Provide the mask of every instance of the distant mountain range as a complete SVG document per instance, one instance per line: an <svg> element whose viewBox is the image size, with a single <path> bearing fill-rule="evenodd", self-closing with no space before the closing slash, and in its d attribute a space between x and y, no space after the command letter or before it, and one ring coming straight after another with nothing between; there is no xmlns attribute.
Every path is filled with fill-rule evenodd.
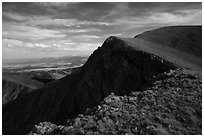
<svg viewBox="0 0 204 137"><path fill-rule="evenodd" d="M192 71L201 75L202 65L202 26L176 26L174 27L167 27L149 31L136 36L135 38L122 38L111 36L104 41L103 45L94 51L83 66L77 69L69 75L63 78L47 84L45 87L34 90L30 92L23 93L13 101L11 101L3 106L3 114L2 118L3 122L3 134L27 134L31 131L35 124L45 121L49 121L58 124L62 124L67 119L76 117L77 115L85 112L89 108L96 107L102 100L113 92L117 95L128 95L133 91L140 91L147 87L151 87L152 83L156 80L159 75L181 68L190 71ZM201 117L194 117L199 121ZM41 59L48 61L53 59ZM55 60L61 60L61 57Z"/></svg>
<svg viewBox="0 0 204 137"><path fill-rule="evenodd" d="M36 58L30 59L24 59L8 60L3 60L2 63L3 66L12 65L17 65L30 64L45 63L54 63L62 61L69 62L77 63L76 62L76 61L80 61L89 57L79 56L64 56L62 57L52 57L44 58L40 58L34 59Z"/></svg>

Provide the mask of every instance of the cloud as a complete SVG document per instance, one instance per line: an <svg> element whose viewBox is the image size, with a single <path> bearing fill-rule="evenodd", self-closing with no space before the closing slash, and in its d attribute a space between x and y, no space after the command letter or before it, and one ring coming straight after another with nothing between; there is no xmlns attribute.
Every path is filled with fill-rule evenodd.
<svg viewBox="0 0 204 137"><path fill-rule="evenodd" d="M53 46L50 45L46 45L42 43L25 43L24 45L25 47L38 48L48 48Z"/></svg>
<svg viewBox="0 0 204 137"><path fill-rule="evenodd" d="M82 38L86 38L93 39L94 38L95 39L102 38L100 36L92 35L81 35Z"/></svg>
<svg viewBox="0 0 204 137"><path fill-rule="evenodd" d="M52 46L50 45L46 45L42 43L26 43L22 41L14 39L4 39L2 40L3 46L13 47L22 48L28 47L26 48L48 48Z"/></svg>
<svg viewBox="0 0 204 137"><path fill-rule="evenodd" d="M62 34L61 32L53 30L43 29L38 28L34 27L20 25L8 24L3 24L3 30L2 34L4 38L22 39L33 40L37 40L49 38L61 38L65 37L65 34Z"/></svg>
<svg viewBox="0 0 204 137"><path fill-rule="evenodd" d="M192 23L190 24L194 23L191 21L194 21L195 23L195 24L200 23L202 22L196 22L195 21L194 19L200 17L201 17L202 13L202 11L201 10L197 10L193 9L195 10L187 10L177 11L181 14L174 14L165 12L163 13L155 13L150 16L145 20L149 20L149 23L153 23L168 24L181 24Z"/></svg>
<svg viewBox="0 0 204 137"><path fill-rule="evenodd" d="M72 29L62 30L62 32L71 33L78 33L91 32L99 32L102 30L95 28L90 28L86 29Z"/></svg>
<svg viewBox="0 0 204 137"><path fill-rule="evenodd" d="M27 21L27 24L34 25L39 25L44 26L49 25L53 25L57 26L62 25L71 27L72 26L78 26L85 25L87 26L92 25L105 26L109 26L112 24L108 22L102 22L86 21L74 19L57 19L49 18L45 19L41 18L43 19L34 19Z"/></svg>
<svg viewBox="0 0 204 137"><path fill-rule="evenodd" d="M116 26L127 26L123 28L126 29L126 30L135 28L142 27L150 25L164 25L162 26L169 25L181 25L188 24L186 25L193 24L201 24L201 20L198 18L201 18L202 14L202 11L199 9L195 9L191 10L185 10L177 11L177 15L176 13L160 12L154 12L148 15L149 16L137 17L130 17L132 16L120 18L115 19L113 24Z"/></svg>
<svg viewBox="0 0 204 137"><path fill-rule="evenodd" d="M20 14L15 13L3 12L2 15L3 18L6 18L17 21L24 21L28 19L28 17L20 15Z"/></svg>
<svg viewBox="0 0 204 137"><path fill-rule="evenodd" d="M124 34L120 33L109 33L102 36L105 38L112 36L122 36Z"/></svg>
<svg viewBox="0 0 204 137"><path fill-rule="evenodd" d="M16 56L23 50L25 56L27 51L31 54L35 55L36 51L44 56L48 56L48 52L52 52L51 56L59 56L68 54L81 53L85 53L83 50L89 53L101 45L106 38L110 36L131 37L150 29L158 28L163 26L178 25L202 25L202 3L187 3L179 2L181 3L161 2L146 3L140 2L141 3L133 2L129 3L123 2L102 2L98 3L92 2L81 3L83 2L75 3L68 3L48 2L44 3L37 2L33 3L29 2L17 3L11 2L13 3L3 3L2 8L2 34L3 38L2 42L3 46L3 52L7 49L7 54L12 48L13 57Z"/></svg>
<svg viewBox="0 0 204 137"><path fill-rule="evenodd" d="M62 8L67 8L68 6L72 6L76 4L79 4L79 2L34 2L36 3L32 3L37 6L50 7L54 7L57 8L55 7Z"/></svg>
<svg viewBox="0 0 204 137"><path fill-rule="evenodd" d="M109 13L101 17L100 16L100 20L104 20L118 14L119 13L115 10L111 10Z"/></svg>
<svg viewBox="0 0 204 137"><path fill-rule="evenodd" d="M90 42L92 43L82 42L74 42L67 40L57 41L53 41L49 43L36 43L26 42L28 43L19 40L11 39L4 39L2 40L3 44L3 47L12 48L21 49L26 50L24 49L39 51L52 51L56 50L60 51L67 50L75 50L84 52L83 51L83 50L90 51L92 51L98 47L101 46L101 43L96 43Z"/></svg>
<svg viewBox="0 0 204 137"><path fill-rule="evenodd" d="M113 25L109 22L97 21L92 21L80 20L72 18L66 19L61 18L57 18L53 16L45 16L39 15L41 16L23 14L8 12L3 12L3 19L9 19L10 21L11 22L18 23L22 25L33 26L51 27L55 27L55 28L64 26L69 27L73 27L73 26L77 27L90 26L109 26ZM4 24L4 21L3 22Z"/></svg>
<svg viewBox="0 0 204 137"><path fill-rule="evenodd" d="M97 47L101 46L101 43L74 43L70 46L64 46L60 49L65 50L74 50L83 51L81 52L86 51L92 51L96 49Z"/></svg>
<svg viewBox="0 0 204 137"><path fill-rule="evenodd" d="M76 23L79 25L94 25L105 26L109 26L112 24L108 22L101 22L87 21L83 21Z"/></svg>
<svg viewBox="0 0 204 137"><path fill-rule="evenodd" d="M72 37L74 38L87 39L95 39L102 38L100 36L92 35L77 35Z"/></svg>
<svg viewBox="0 0 204 137"><path fill-rule="evenodd" d="M2 39L2 42L3 46L7 46L12 47L15 45L16 46L22 46L23 44L23 42L19 40L11 39Z"/></svg>

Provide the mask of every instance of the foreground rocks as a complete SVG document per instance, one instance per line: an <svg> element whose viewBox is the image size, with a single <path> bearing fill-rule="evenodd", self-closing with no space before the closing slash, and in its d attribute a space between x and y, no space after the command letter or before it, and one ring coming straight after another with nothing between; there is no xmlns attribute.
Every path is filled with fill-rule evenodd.
<svg viewBox="0 0 204 137"><path fill-rule="evenodd" d="M136 91L132 91L130 95L122 96L118 96L113 93L104 99L101 104L96 107L91 109L87 109L85 114L79 114L76 118L72 119L68 119L65 123L61 125L57 125L49 122L42 122L34 127L30 134L100 134L147 134L194 134L202 134L202 85L201 78L199 75L188 73L193 71L178 69L176 70L171 70L170 72L162 74L157 77L151 79L155 82L147 88L140 90Z"/></svg>

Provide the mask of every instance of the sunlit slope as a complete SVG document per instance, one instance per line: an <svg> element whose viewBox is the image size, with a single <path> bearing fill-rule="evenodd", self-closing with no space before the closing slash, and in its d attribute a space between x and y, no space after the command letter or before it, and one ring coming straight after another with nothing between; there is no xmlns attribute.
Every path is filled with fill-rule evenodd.
<svg viewBox="0 0 204 137"><path fill-rule="evenodd" d="M183 52L186 52L192 55L194 55L198 57L201 57L202 55L202 26L172 26L168 27L165 27L148 31L145 32L139 35L135 36L135 38L139 38L145 40L158 44L166 45L167 46L172 47L179 50Z"/></svg>
<svg viewBox="0 0 204 137"><path fill-rule="evenodd" d="M138 50L142 50L151 53L160 57L164 59L182 67L200 71L202 68L202 27L196 26L195 27L189 26L179 26L175 27L167 27L154 30L145 32L139 35L134 38L120 38L125 41L132 47Z"/></svg>

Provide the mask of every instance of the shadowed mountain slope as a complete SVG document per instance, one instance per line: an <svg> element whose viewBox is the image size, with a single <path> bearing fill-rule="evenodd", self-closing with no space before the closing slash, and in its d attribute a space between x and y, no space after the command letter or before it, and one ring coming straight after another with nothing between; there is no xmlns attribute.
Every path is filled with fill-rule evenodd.
<svg viewBox="0 0 204 137"><path fill-rule="evenodd" d="M4 104L17 98L17 96L18 96L24 92L31 92L31 91L42 87L44 84L40 82L33 80L29 79L29 78L13 74L7 73L2 73L2 104Z"/></svg>
<svg viewBox="0 0 204 137"><path fill-rule="evenodd" d="M47 85L47 87L36 90L30 93L26 93L18 98L14 101L7 104L3 109L3 134L24 134L29 133L35 124L44 121L50 121L56 123L62 123L67 119L75 116L80 113L84 113L86 109L96 106L107 96L113 91L116 95L123 95L128 94L132 91L136 91L151 85L151 78L175 68L178 66L186 65L190 62L177 57L177 61L175 60L176 52L166 52L167 49L163 50L162 51L163 45L152 46L151 44L139 43L133 39L125 39L113 37L109 37L103 44L102 46L95 50L84 65L76 71L70 75L57 81ZM177 52L182 53L182 51L178 51L175 49ZM197 65L192 63L192 66ZM158 46L162 46L159 49ZM170 55L167 57L164 55ZM178 61L183 63L177 63Z"/></svg>

